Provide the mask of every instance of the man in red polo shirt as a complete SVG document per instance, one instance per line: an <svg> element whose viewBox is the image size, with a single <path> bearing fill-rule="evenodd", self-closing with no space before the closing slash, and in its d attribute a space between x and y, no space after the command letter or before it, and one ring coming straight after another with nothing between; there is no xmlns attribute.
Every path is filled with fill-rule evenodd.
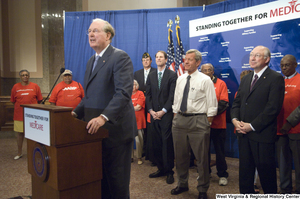
<svg viewBox="0 0 300 199"><path fill-rule="evenodd" d="M215 116L211 125L210 137L213 142L216 154L216 162L217 174L219 178L219 186L227 186L228 182L227 164L225 158L225 150L224 148L226 136L226 110L229 103L227 86L225 82L214 75L214 68L211 63L206 63L201 66L201 72L209 76L212 80L214 84L217 99L218 103L218 111L216 116ZM209 158L210 160L210 153ZM210 171L211 174L211 168Z"/></svg>
<svg viewBox="0 0 300 199"><path fill-rule="evenodd" d="M296 72L297 62L296 58L292 55L285 55L281 60L280 64L281 70L285 80L285 93L283 105L280 113L277 118L277 133L278 137L277 146L277 150L278 162L280 178L280 194L291 194L293 189L292 182L292 166L294 161L296 185L294 186L296 187L295 191L298 195L300 192L300 126L299 121L296 120L300 117L296 114L300 103L300 98L299 100L300 90L300 75ZM297 111L293 113L294 109Z"/></svg>

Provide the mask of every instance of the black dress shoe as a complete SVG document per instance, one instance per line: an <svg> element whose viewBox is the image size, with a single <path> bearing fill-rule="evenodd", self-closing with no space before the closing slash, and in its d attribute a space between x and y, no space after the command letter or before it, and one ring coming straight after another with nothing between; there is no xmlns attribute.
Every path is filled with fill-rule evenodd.
<svg viewBox="0 0 300 199"><path fill-rule="evenodd" d="M198 199L207 199L207 193L205 192L199 192Z"/></svg>
<svg viewBox="0 0 300 199"><path fill-rule="evenodd" d="M189 190L189 188L187 187L179 187L177 186L176 188L171 190L171 194L173 195L177 195Z"/></svg>
<svg viewBox="0 0 300 199"><path fill-rule="evenodd" d="M173 174L167 174L167 179L166 180L167 184L171 184L174 183L174 179Z"/></svg>
<svg viewBox="0 0 300 199"><path fill-rule="evenodd" d="M149 177L150 178L155 178L167 175L165 173L159 170L158 170L155 172L150 174Z"/></svg>

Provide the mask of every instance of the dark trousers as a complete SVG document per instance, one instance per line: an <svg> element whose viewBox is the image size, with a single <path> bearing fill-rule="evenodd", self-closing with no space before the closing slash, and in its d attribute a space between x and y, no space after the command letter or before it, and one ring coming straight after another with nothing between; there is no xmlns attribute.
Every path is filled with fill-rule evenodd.
<svg viewBox="0 0 300 199"><path fill-rule="evenodd" d="M254 141L248 139L247 135L242 135L244 136L239 136L238 140L239 146L239 181L240 193L244 194L248 194L255 193L253 184L254 180L255 171L255 167L257 168L262 188L265 194L277 194L276 164L275 157L275 143L263 143Z"/></svg>
<svg viewBox="0 0 300 199"><path fill-rule="evenodd" d="M152 128L151 129L151 146L153 154L153 157L150 154L150 160L153 158L153 162L157 165L158 169L168 174L168 173L172 174L175 172L172 170L174 167L174 151L172 134L171 127L171 120L169 124L162 119L163 120L152 120L151 123Z"/></svg>
<svg viewBox="0 0 300 199"><path fill-rule="evenodd" d="M147 130L146 137L146 155L145 160L149 160L150 162L154 162L154 158L155 156L154 154L152 145L153 141L153 128L152 124L147 122L147 127L145 128L147 128L146 132Z"/></svg>
<svg viewBox="0 0 300 199"><path fill-rule="evenodd" d="M225 158L225 145L226 133L226 129L215 129L211 128L210 135L210 143L213 142L216 155L216 161L217 175L220 177L228 177L227 168L227 164ZM211 158L210 151L209 152L209 164L211 160ZM211 169L209 166L209 171L211 174ZM210 147L209 146L209 151L210 149Z"/></svg>
<svg viewBox="0 0 300 199"><path fill-rule="evenodd" d="M293 159L294 161L295 172L296 186L296 193L300 194L300 134L293 134L295 135L288 134L290 135L286 135L278 136L277 147L278 164L279 168L280 182L280 188L282 193L291 193L293 188L292 183L292 173Z"/></svg>
<svg viewBox="0 0 300 199"><path fill-rule="evenodd" d="M102 199L130 199L129 185L130 181L131 159L133 141L132 141L113 148L103 148L102 155L103 153L103 178L101 183L102 185L101 192L102 190Z"/></svg>
<svg viewBox="0 0 300 199"><path fill-rule="evenodd" d="M288 135L281 135L283 136L278 136L277 147L277 153L279 170L280 180L280 189L282 193L291 193L292 191L292 154L291 150L289 146L289 140Z"/></svg>

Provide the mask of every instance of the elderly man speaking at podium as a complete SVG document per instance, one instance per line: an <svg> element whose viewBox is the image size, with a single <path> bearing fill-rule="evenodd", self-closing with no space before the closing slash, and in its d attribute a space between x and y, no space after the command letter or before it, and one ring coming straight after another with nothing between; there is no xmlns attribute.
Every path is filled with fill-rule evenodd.
<svg viewBox="0 0 300 199"><path fill-rule="evenodd" d="M126 199L129 198L129 190L132 144L135 136L137 135L137 129L134 109L131 100L131 96L133 88L133 66L130 58L125 52L110 45L112 39L115 33L113 28L108 22L101 19L94 19L87 32L90 46L97 52L91 57L87 63L84 79L84 87L85 95L81 102L73 111L72 115L84 120L88 122L87 126L88 132L91 135L97 132L100 127L108 129L109 133L109 137L103 140L103 163L102 198Z"/></svg>

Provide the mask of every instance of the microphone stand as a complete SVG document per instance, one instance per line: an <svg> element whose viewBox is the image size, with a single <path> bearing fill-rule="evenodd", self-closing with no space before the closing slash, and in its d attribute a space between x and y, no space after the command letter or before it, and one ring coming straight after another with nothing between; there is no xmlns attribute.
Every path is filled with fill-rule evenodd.
<svg viewBox="0 0 300 199"><path fill-rule="evenodd" d="M53 86L50 91L48 95L41 103L42 104L44 104L47 99L48 99L50 95L58 80L61 75L65 70L65 68L61 68L60 71L60 73Z"/></svg>

